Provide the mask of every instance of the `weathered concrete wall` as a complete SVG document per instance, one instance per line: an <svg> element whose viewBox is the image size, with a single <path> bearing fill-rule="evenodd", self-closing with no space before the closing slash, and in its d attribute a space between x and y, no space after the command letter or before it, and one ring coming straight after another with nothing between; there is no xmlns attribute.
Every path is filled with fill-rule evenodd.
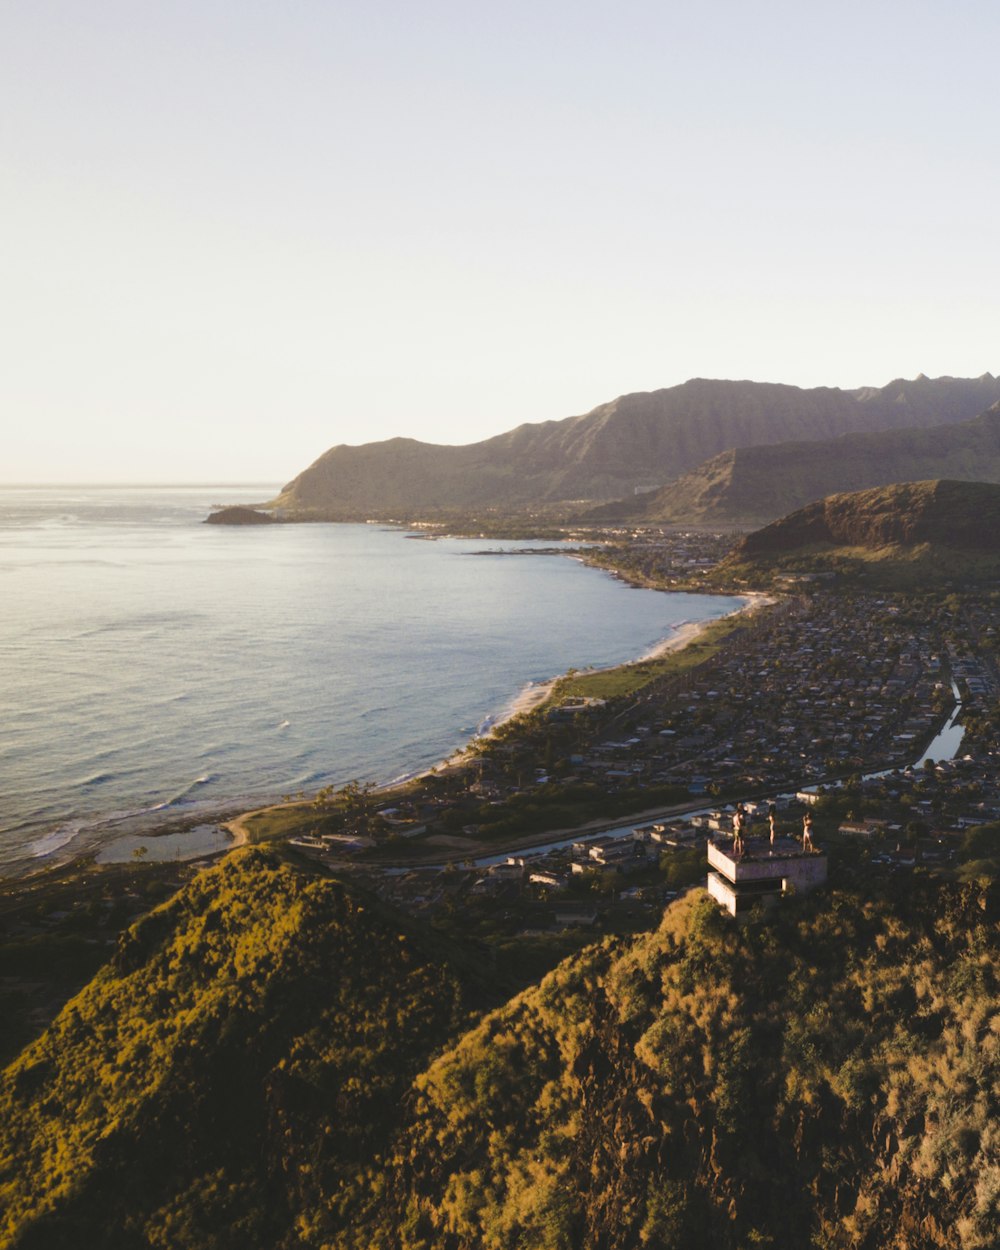
<svg viewBox="0 0 1000 1250"><path fill-rule="evenodd" d="M783 893L790 889L798 893L805 893L824 883L827 878L827 857L821 853L804 853L800 850L758 857L735 858L728 849L708 843L708 863L713 872L708 872L707 891L733 915L737 912L737 898L741 892L741 887L753 885L758 888L749 892L758 894L762 885L772 883L775 893Z"/></svg>

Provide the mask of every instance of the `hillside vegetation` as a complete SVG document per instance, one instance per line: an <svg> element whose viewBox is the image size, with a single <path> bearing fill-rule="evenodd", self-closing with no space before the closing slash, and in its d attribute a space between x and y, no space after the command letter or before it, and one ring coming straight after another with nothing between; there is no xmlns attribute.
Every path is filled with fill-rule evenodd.
<svg viewBox="0 0 1000 1250"><path fill-rule="evenodd" d="M0 1245L26 1247L227 1247L312 1245L307 1213L324 1210L330 1196L356 1201L384 1125L396 1115L399 1099L432 1053L463 1027L470 997L485 1001L470 972L461 981L439 944L414 938L332 880L295 870L258 849L234 853L125 932L113 961L63 1010L49 1030L4 1072L0 1088Z"/></svg>
<svg viewBox="0 0 1000 1250"><path fill-rule="evenodd" d="M286 486L274 504L301 518L356 519L442 514L455 509L512 509L581 500L609 500L662 486L728 448L830 438L847 432L945 424L970 418L1000 400L1000 380L988 375L978 379L919 379L851 392L828 388L803 389L775 384L695 379L673 388L622 396L582 416L520 426L494 438L463 446L437 446L405 438L330 449Z"/></svg>
<svg viewBox="0 0 1000 1250"><path fill-rule="evenodd" d="M419 1250L630 1250L634 1247L862 1247L872 1250L992 1246L1000 1217L1000 1024L994 904L982 885L955 887L913 879L899 897L864 898L849 887L794 901L738 930L699 890L670 907L654 932L593 946L566 960L541 982L491 1012L474 959L392 919L336 882L255 850L235 853L127 931L114 959L3 1076L0 1092L0 1175L4 1247L320 1247Z"/></svg>
<svg viewBox="0 0 1000 1250"><path fill-rule="evenodd" d="M995 936L976 894L938 901L931 920L843 894L795 906L739 932L700 891L669 908L658 931L625 944L610 943L568 960L540 984L478 1026L417 1079L418 1100L394 1154L386 1213L372 1223L371 1244L388 1247L398 1225L403 1247L639 1247L851 1246L855 1247L992 1246L1000 1210L997 1105L1000 1047Z"/></svg>
<svg viewBox="0 0 1000 1250"><path fill-rule="evenodd" d="M718 577L742 576L762 580L775 573L831 571L889 585L928 584L945 581L993 581L1000 577L1000 484L934 480L902 484L832 496L809 505L747 536L719 567Z"/></svg>

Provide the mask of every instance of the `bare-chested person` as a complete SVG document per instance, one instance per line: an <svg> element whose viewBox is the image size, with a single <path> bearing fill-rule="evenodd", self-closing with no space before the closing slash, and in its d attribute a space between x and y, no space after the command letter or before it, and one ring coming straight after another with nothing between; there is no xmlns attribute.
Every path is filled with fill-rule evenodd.
<svg viewBox="0 0 1000 1250"><path fill-rule="evenodd" d="M746 824L746 812L741 802L737 807L733 817L733 852L737 855L742 855L745 849L744 836Z"/></svg>

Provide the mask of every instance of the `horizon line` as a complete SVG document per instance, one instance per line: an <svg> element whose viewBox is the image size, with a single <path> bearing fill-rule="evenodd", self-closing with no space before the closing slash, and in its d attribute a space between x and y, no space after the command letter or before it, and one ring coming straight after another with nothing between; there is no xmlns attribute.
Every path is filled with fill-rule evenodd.
<svg viewBox="0 0 1000 1250"><path fill-rule="evenodd" d="M65 481L0 481L0 489L32 489L60 487L113 489L118 488L127 489L159 487L224 487L228 488L259 487L271 487L284 485L274 480L234 481L211 480L165 481L131 480L121 481L81 480Z"/></svg>

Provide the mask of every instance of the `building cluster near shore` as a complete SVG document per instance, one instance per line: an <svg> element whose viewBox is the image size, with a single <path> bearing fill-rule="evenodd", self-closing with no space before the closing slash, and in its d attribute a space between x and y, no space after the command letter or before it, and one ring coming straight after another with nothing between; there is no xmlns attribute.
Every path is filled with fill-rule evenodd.
<svg viewBox="0 0 1000 1250"><path fill-rule="evenodd" d="M853 598L826 596L787 602L753 617L753 624L706 664L640 694L627 709L592 706L573 718L573 736L559 776L548 769L537 771L533 785L596 781L609 788L680 785L694 796L740 790L795 788L828 777L909 764L938 730L953 700L950 676L953 669L969 691L997 689L995 667L933 622L917 623L898 606L877 597L859 595ZM477 783L478 790L497 800L510 791L517 743L486 750ZM551 726L563 729L563 718L556 708Z"/></svg>
<svg viewBox="0 0 1000 1250"><path fill-rule="evenodd" d="M790 600L759 614L707 663L625 698L577 705L569 718L540 711L514 734L488 744L479 756L437 777L433 785L384 812L385 826L398 841L455 862L403 871L365 867L383 897L420 911L475 900L498 909L514 908L529 927L596 922L600 897L652 910L697 874L703 882L713 854L717 897L734 914L789 890L810 890L825 878L826 856L804 857L798 840L804 810L815 809L824 835L862 847L871 872L954 865L970 827L1000 819L1000 727L982 716L1000 692L991 604L971 599L920 610L875 595L818 595ZM640 809L643 790L669 786L703 808L685 815L619 826L615 831L483 861L490 849L489 811L515 799L550 798L590 782L601 794L631 793ZM726 849L735 801L744 800L751 814L777 801L782 855L754 852L759 828L751 830L750 855L742 867ZM959 756L915 765L954 707L957 694L970 729Z"/></svg>
<svg viewBox="0 0 1000 1250"><path fill-rule="evenodd" d="M745 803L751 818L747 854L737 857L732 850L733 803L728 803L685 815L622 828L614 833L594 834L548 848L496 856L494 863L455 863L396 870L364 869L371 885L385 900L418 913L432 914L442 907L467 907L501 918L512 933L596 926L613 921L613 911L652 915L692 879L705 883L726 909L737 916L789 893L804 893L824 883L827 871L826 843L855 848L871 878L954 867L970 830L1000 820L1000 744L982 750L974 742L970 752L951 760L885 772L847 782ZM815 811L822 831L816 853L804 852L799 835L804 811ZM777 804L779 837L772 848L767 834L766 811L771 801Z"/></svg>
<svg viewBox="0 0 1000 1250"><path fill-rule="evenodd" d="M708 662L619 700L581 699L539 710L515 732L484 741L477 756L444 771L413 795L393 802L383 814L384 834L404 840L467 839L470 848L490 838L491 815L517 802L553 802L587 784L607 795L634 794L640 810L642 791L672 787L681 800L797 791L828 779L905 767L918 759L955 705L955 690L969 708L1000 693L995 651L981 644L992 642L992 630L967 610L959 621L945 612L918 621L897 604L871 595L831 596L793 599L759 613ZM331 851L345 849L343 836L327 835Z"/></svg>

